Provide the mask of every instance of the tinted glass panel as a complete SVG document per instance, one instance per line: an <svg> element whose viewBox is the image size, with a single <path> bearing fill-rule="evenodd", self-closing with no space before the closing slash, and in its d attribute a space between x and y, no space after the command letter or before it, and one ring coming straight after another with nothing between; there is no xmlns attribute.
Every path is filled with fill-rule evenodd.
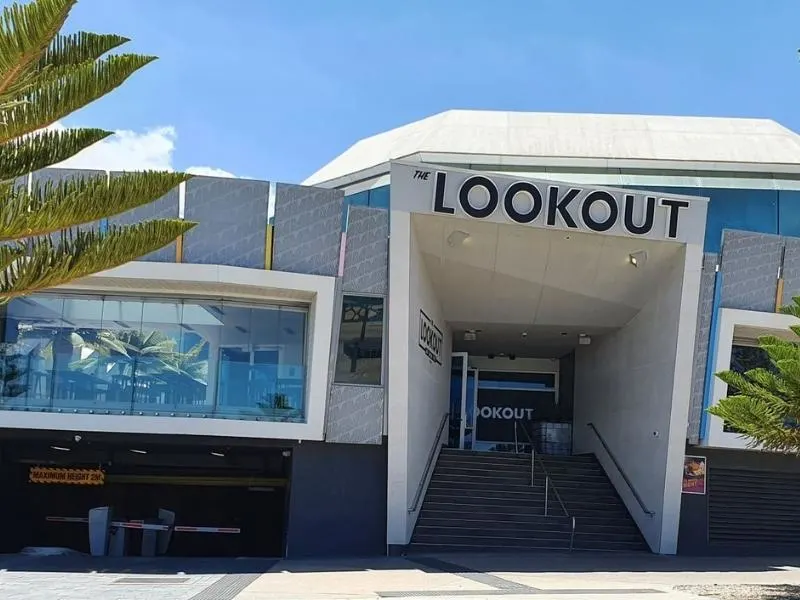
<svg viewBox="0 0 800 600"><path fill-rule="evenodd" d="M342 314L337 354L335 381L339 383L347 383L365 385L380 385L382 381L383 317L384 300L380 298L357 296L344 296Z"/></svg>

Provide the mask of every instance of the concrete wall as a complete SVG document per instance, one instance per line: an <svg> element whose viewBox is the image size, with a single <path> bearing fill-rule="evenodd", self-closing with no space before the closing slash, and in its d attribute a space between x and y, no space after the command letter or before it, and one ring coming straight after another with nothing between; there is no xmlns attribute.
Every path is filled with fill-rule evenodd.
<svg viewBox="0 0 800 600"><path fill-rule="evenodd" d="M338 329L341 318L341 294L366 295L386 298L388 286L388 259L389 225L388 210L357 206L348 206L343 270L339 282L336 329L331 352L331 382L333 380L338 344ZM332 383L326 418L326 442L380 444L385 432L386 332L386 321L384 321L384 369L383 386L364 386Z"/></svg>
<svg viewBox="0 0 800 600"><path fill-rule="evenodd" d="M444 322L441 305L436 297L426 268L417 246L409 213L391 213L390 260L389 282L391 291L389 321L388 413L389 427L388 450L388 501L387 542L395 547L408 544L419 511L409 512L421 480L443 416L448 412L450 366L450 346L451 332ZM444 344L441 365L430 359L419 345L420 309L442 330Z"/></svg>
<svg viewBox="0 0 800 600"><path fill-rule="evenodd" d="M651 299L627 325L614 333L594 339L591 345L577 348L575 369L574 448L576 453L594 452L610 477L653 551L673 553L677 535L680 487L668 473L677 459L681 465L688 402L689 378L685 376L686 397L683 402L683 421L679 421L674 412L677 351L682 333L679 324L684 288L684 256L680 256L661 280ZM655 512L654 517L645 514L609 457L587 425L591 422L595 424L649 510ZM671 424L677 423L679 437L677 449L671 448ZM696 302L687 317L694 324L697 306ZM696 278L699 282L699 263Z"/></svg>
<svg viewBox="0 0 800 600"><path fill-rule="evenodd" d="M288 558L364 556L385 555L386 548L386 445L360 445L305 442L295 446L293 453L286 550Z"/></svg>

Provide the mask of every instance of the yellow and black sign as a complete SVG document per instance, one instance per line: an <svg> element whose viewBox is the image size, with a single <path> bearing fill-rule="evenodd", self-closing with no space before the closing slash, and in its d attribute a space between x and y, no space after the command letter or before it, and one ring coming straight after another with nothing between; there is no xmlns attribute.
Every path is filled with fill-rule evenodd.
<svg viewBox="0 0 800 600"><path fill-rule="evenodd" d="M31 467L29 474L29 482L40 484L62 484L85 485L103 485L105 482L105 473L100 469L71 469L36 467Z"/></svg>

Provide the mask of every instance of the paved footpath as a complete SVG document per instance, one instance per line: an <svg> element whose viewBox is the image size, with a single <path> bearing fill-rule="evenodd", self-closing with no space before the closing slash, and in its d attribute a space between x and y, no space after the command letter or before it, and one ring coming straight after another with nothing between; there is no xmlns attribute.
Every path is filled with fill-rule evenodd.
<svg viewBox="0 0 800 600"><path fill-rule="evenodd" d="M718 587L727 599L735 586L762 585L800 586L800 559L716 559L661 557L649 555L604 555L575 553L562 555L462 555L331 561L271 561L251 559L93 559L79 556L38 558L0 555L0 600L271 600L374 600L384 598L401 598L481 600L485 598L593 600L619 598L626 600L669 600L699 598L675 587L691 585L706 594Z"/></svg>

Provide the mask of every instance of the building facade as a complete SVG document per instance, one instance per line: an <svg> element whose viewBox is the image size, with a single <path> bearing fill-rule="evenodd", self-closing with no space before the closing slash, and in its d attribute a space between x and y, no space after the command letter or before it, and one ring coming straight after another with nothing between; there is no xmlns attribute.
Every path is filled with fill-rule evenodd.
<svg viewBox="0 0 800 600"><path fill-rule="evenodd" d="M795 462L754 448L705 410L729 392L713 373L764 364L755 342L763 333L787 334L793 319L778 312L800 289L800 137L771 121L451 111L361 141L300 185L195 177L152 204L91 227L158 217L186 218L199 224L176 243L138 261L48 292L14 300L4 307L0 446L5 552L32 545L67 546L88 552L87 511L109 505L118 523L152 522L171 535L162 550L171 554L305 556L379 555L392 552L505 547L559 549L561 521L539 520L544 480L513 481L531 450L573 526L569 547L628 549L640 545L660 554L786 551L796 537ZM483 479L491 456L510 461L505 481ZM619 507L619 530L606 537L601 522ZM33 173L30 181L73 177L67 170ZM503 521L531 535L496 533ZM574 481L598 485L592 499ZM467 524L464 511L489 515ZM754 517L749 505L767 505Z"/></svg>

